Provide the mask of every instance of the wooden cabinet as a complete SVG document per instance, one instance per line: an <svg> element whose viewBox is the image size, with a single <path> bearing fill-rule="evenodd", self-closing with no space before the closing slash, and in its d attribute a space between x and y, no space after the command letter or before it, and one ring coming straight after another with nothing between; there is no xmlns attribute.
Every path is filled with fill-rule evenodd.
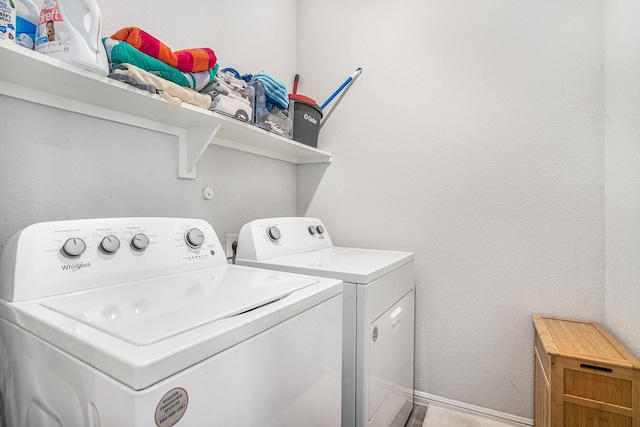
<svg viewBox="0 0 640 427"><path fill-rule="evenodd" d="M534 427L640 427L640 362L598 323L538 315L532 315L535 331L534 356Z"/></svg>

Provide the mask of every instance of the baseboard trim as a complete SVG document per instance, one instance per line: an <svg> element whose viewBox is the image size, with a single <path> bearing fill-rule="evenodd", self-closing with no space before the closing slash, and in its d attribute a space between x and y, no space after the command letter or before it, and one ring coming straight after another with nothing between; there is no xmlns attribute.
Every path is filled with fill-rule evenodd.
<svg viewBox="0 0 640 427"><path fill-rule="evenodd" d="M472 413L475 415L479 415L490 418L519 427L533 427L533 420L482 407L477 406L462 402L419 391L414 391L414 403L427 406L430 403L438 404L443 406L447 406Z"/></svg>

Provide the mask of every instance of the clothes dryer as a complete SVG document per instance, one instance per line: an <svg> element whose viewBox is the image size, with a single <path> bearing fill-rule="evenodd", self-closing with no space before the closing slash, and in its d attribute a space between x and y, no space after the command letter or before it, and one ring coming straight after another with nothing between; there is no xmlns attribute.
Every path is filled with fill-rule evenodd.
<svg viewBox="0 0 640 427"><path fill-rule="evenodd" d="M414 254L410 252L375 250L333 246L328 230L318 218L288 217L255 220L244 225L239 233L236 264L344 280L343 382L342 427L374 427L404 426L413 408L414 332Z"/></svg>
<svg viewBox="0 0 640 427"><path fill-rule="evenodd" d="M0 425L10 427L56 426L127 427L274 426L323 426L340 424L342 281L229 265L212 226L202 220L175 218L114 218L40 223L25 228L10 239L3 252L0 269Z"/></svg>

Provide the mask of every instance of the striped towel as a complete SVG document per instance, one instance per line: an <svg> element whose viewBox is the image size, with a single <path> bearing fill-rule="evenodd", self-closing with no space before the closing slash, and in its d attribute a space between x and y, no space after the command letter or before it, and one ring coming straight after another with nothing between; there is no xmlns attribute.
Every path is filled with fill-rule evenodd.
<svg viewBox="0 0 640 427"><path fill-rule="evenodd" d="M183 72L157 59L147 55L125 42L108 38L103 38L103 41L109 62L116 64L120 64L127 63L132 64L146 71L182 86L198 91L203 91L213 82L220 64L216 64L212 69L191 73Z"/></svg>
<svg viewBox="0 0 640 427"><path fill-rule="evenodd" d="M137 27L128 27L120 30L113 34L111 38L117 40L124 41L144 53L184 72L196 72L211 69L216 65L217 59L215 53L210 48L196 48L177 51L173 52L170 48L152 36Z"/></svg>
<svg viewBox="0 0 640 427"><path fill-rule="evenodd" d="M260 81L264 87L267 107L270 111L271 107L269 104L274 105L282 109L288 109L289 102L287 86L284 82L265 72L259 72L254 75L252 81Z"/></svg>

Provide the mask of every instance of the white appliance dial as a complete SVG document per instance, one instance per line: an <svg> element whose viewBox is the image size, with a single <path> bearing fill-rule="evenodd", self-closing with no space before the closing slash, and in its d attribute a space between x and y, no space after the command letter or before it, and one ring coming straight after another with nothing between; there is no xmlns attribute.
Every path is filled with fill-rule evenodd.
<svg viewBox="0 0 640 427"><path fill-rule="evenodd" d="M134 236L131 241L131 246L134 250L139 251L143 251L148 247L149 243L149 239L145 234L141 233L139 233Z"/></svg>
<svg viewBox="0 0 640 427"><path fill-rule="evenodd" d="M276 242L280 239L281 235L281 233L278 227L276 226L272 226L268 228L267 233L268 236L271 241Z"/></svg>
<svg viewBox="0 0 640 427"><path fill-rule="evenodd" d="M86 250L86 243L82 239L76 238L70 238L63 243L62 251L63 255L73 258L78 257Z"/></svg>
<svg viewBox="0 0 640 427"><path fill-rule="evenodd" d="M318 225L316 228L319 235L320 233L320 235L324 234L325 230L323 226L322 225Z"/></svg>
<svg viewBox="0 0 640 427"><path fill-rule="evenodd" d="M314 226L310 226L309 225L308 230L311 235L315 235L316 233L316 228Z"/></svg>
<svg viewBox="0 0 640 427"><path fill-rule="evenodd" d="M110 235L103 238L99 246L100 250L107 254L113 254L119 249L120 245L120 241L116 236Z"/></svg>
<svg viewBox="0 0 640 427"><path fill-rule="evenodd" d="M204 242L205 238L203 232L197 228L192 228L186 232L184 237L185 241L189 247L196 249L200 247Z"/></svg>

